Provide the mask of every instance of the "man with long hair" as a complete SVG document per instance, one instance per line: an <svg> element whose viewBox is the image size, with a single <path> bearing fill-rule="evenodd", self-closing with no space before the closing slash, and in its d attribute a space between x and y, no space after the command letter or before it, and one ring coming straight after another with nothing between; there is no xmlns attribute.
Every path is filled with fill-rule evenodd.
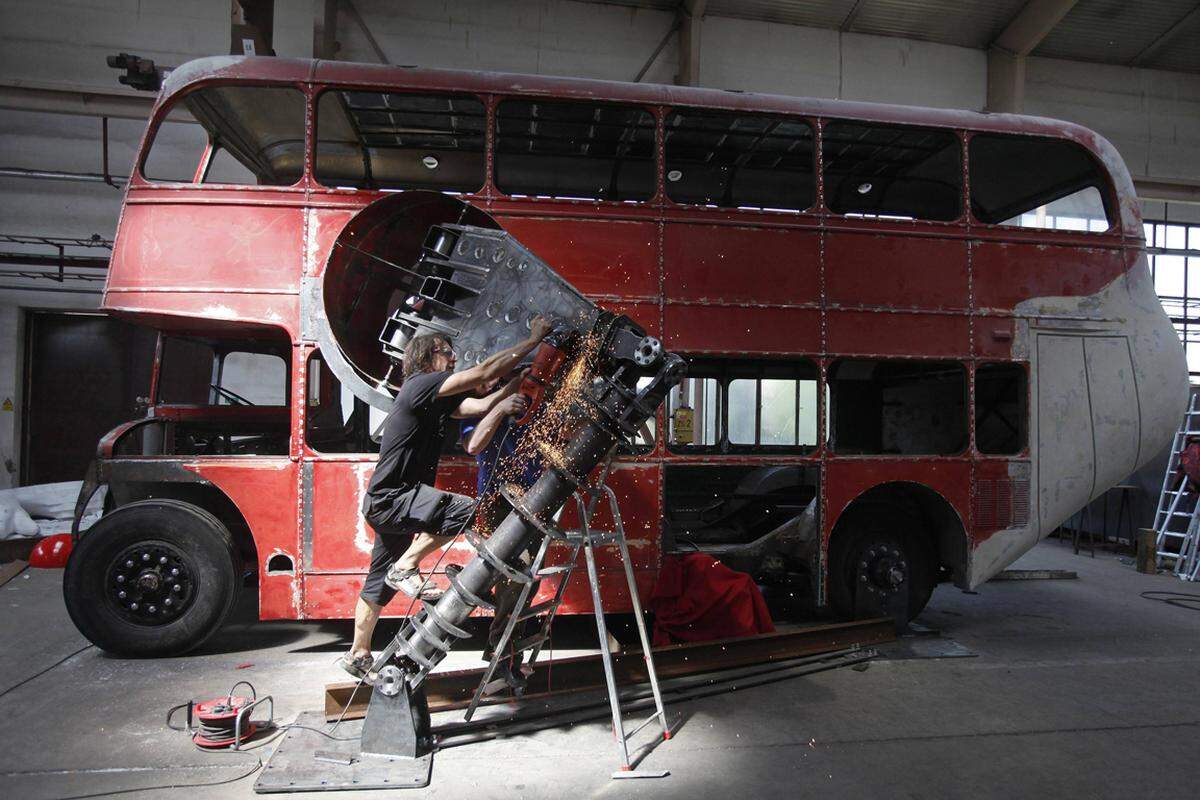
<svg viewBox="0 0 1200 800"><path fill-rule="evenodd" d="M403 382L384 424L379 459L364 498L362 513L376 534L370 567L356 607L354 640L350 652L341 657L341 666L356 677L365 677L373 661L370 648L371 638L383 607L399 592L432 603L441 594L426 587L417 568L423 556L450 542L467 524L475 507L471 498L437 489L433 486L448 417L483 417L503 402L507 414L522 414L525 400L517 393L520 375L484 397L472 396L507 374L550 333L551 324L539 316L530 323L530 335L525 341L492 355L480 364L455 373L456 358L450 338L438 333L414 337L404 349Z"/></svg>

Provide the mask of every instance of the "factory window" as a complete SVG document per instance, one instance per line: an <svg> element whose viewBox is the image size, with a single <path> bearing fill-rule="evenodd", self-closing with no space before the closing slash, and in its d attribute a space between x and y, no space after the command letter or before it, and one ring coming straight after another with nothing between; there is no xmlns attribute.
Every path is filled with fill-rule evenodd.
<svg viewBox="0 0 1200 800"><path fill-rule="evenodd" d="M770 116L678 110L668 115L665 125L665 168L667 196L675 202L719 207L795 211L809 208L814 200L813 134L810 125L800 120Z"/></svg>
<svg viewBox="0 0 1200 800"><path fill-rule="evenodd" d="M1079 145L1061 140L986 134L972 136L969 151L972 213L980 222L1012 226L1081 231L1106 231L1110 226L1105 207L1105 178L1096 161Z"/></svg>
<svg viewBox="0 0 1200 800"><path fill-rule="evenodd" d="M158 129L142 166L142 173L147 180L191 183L287 186L295 183L302 177L304 162L305 99L302 93L294 89L262 86L215 86L190 92L174 105Z"/></svg>
<svg viewBox="0 0 1200 800"><path fill-rule="evenodd" d="M1022 365L1009 363L980 364L976 369L975 390L975 425L976 445L979 453L1001 455L1014 455L1023 451L1026 445L1027 433L1027 381L1025 369Z"/></svg>
<svg viewBox="0 0 1200 800"><path fill-rule="evenodd" d="M815 446L817 439L817 386L815 366L807 362L795 363L772 361L714 361L694 361L685 380L668 395L667 416L670 426L669 448L681 451L738 452L809 451Z"/></svg>
<svg viewBox="0 0 1200 800"><path fill-rule="evenodd" d="M1148 259L1157 295L1183 343L1192 385L1200 383L1200 223L1157 220L1147 220L1144 225ZM1174 204L1169 208L1164 208L1164 212L1170 211L1174 215ZM1185 214L1191 207L1185 204L1182 208Z"/></svg>
<svg viewBox="0 0 1200 800"><path fill-rule="evenodd" d="M469 194L482 188L485 172L484 148L486 116L482 102L476 97L335 90L323 93L318 101L315 164L315 179L328 187L384 190L425 189Z"/></svg>
<svg viewBox="0 0 1200 800"><path fill-rule="evenodd" d="M952 362L930 362L903 360L855 360L839 360L829 368L829 435L831 448L839 454L920 455L948 455L961 453L967 446L966 379L963 365Z"/></svg>
<svg viewBox="0 0 1200 800"><path fill-rule="evenodd" d="M654 193L654 119L650 113L640 108L608 104L514 99L499 103L496 114L496 183L498 188L509 195L616 201L648 200Z"/></svg>
<svg viewBox="0 0 1200 800"><path fill-rule="evenodd" d="M825 204L833 213L859 217L953 221L961 216L962 184L961 146L958 135L952 131L906 127L854 121L830 121L824 127L822 133L822 152Z"/></svg>

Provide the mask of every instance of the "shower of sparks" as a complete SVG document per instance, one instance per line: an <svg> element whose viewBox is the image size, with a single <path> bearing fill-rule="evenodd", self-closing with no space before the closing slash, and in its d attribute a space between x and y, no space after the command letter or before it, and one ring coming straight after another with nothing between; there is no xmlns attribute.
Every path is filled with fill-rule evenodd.
<svg viewBox="0 0 1200 800"><path fill-rule="evenodd" d="M566 472L571 472L564 461L565 450L582 424L587 421L582 395L593 379L600 346L599 337L591 333L579 343L576 357L564 367L565 373L560 385L555 389L548 389L548 400L527 425L515 449L510 455L500 458L493 470L492 486L497 487L482 500L479 518L481 528L489 517L489 512L495 503L504 502L499 496L498 487L504 485L518 498L524 493L519 484L529 462L538 460ZM484 529L478 532L487 536L491 531Z"/></svg>

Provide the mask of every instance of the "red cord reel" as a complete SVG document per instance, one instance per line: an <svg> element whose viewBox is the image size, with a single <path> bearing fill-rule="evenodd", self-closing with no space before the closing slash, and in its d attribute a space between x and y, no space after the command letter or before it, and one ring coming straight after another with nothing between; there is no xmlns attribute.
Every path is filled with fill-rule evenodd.
<svg viewBox="0 0 1200 800"><path fill-rule="evenodd" d="M236 750L260 730L271 727L273 723L273 699L269 695L258 699L253 685L242 680L225 696L203 701L190 701L173 707L168 713L166 723L173 730L191 732L193 743L202 748L209 749L230 748ZM266 720L251 720L250 715L257 706L265 702L270 702L270 713ZM187 725L182 727L172 724L172 717L183 708L187 708ZM232 691L242 684L250 688L250 697L235 696Z"/></svg>

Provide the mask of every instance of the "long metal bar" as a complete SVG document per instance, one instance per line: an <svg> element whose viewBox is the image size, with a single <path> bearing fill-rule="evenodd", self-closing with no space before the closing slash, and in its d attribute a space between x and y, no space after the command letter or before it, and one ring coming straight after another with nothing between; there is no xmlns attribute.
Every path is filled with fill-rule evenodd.
<svg viewBox="0 0 1200 800"><path fill-rule="evenodd" d="M61 267L69 269L87 269L104 270L108 268L109 262L108 257L62 255L64 256L27 253L2 252L0 256L0 264L5 265L49 267L57 270Z"/></svg>
<svg viewBox="0 0 1200 800"><path fill-rule="evenodd" d="M745 689L862 663L876 657L877 653L869 649L829 655L813 663L807 662L759 672L748 676L740 675L719 676L699 683L694 680L677 688L669 685L667 689L673 702L682 702ZM552 728L566 726L603 718L607 715L607 703L597 702L558 713L539 713L530 718L520 718L513 722L483 721L471 724L478 729L462 731L456 728L437 728L433 731L438 737L438 748L443 749ZM638 690L640 696L627 694L622 700L624 710L631 712L652 707L653 699L643 690Z"/></svg>
<svg viewBox="0 0 1200 800"><path fill-rule="evenodd" d="M118 176L108 176L98 173L90 173L10 167L0 167L0 177L86 182L105 183L111 185L123 184L128 182L128 177Z"/></svg>
<svg viewBox="0 0 1200 800"><path fill-rule="evenodd" d="M817 625L759 636L664 646L653 650L657 675L662 680L738 667L775 662L844 649L856 645L867 646L895 640L895 622L889 618ZM540 670L529 678L525 699L600 688L605 685L600 655L592 655L554 660L553 670ZM466 708L483 673L482 668L431 673L424 684L430 708L433 712ZM350 681L326 685L325 708L327 717L334 721L346 708L345 719L362 718L365 714L371 688L364 686L354 695L357 683ZM640 652L627 651L612 656L616 678L623 684L646 683L648 679Z"/></svg>

